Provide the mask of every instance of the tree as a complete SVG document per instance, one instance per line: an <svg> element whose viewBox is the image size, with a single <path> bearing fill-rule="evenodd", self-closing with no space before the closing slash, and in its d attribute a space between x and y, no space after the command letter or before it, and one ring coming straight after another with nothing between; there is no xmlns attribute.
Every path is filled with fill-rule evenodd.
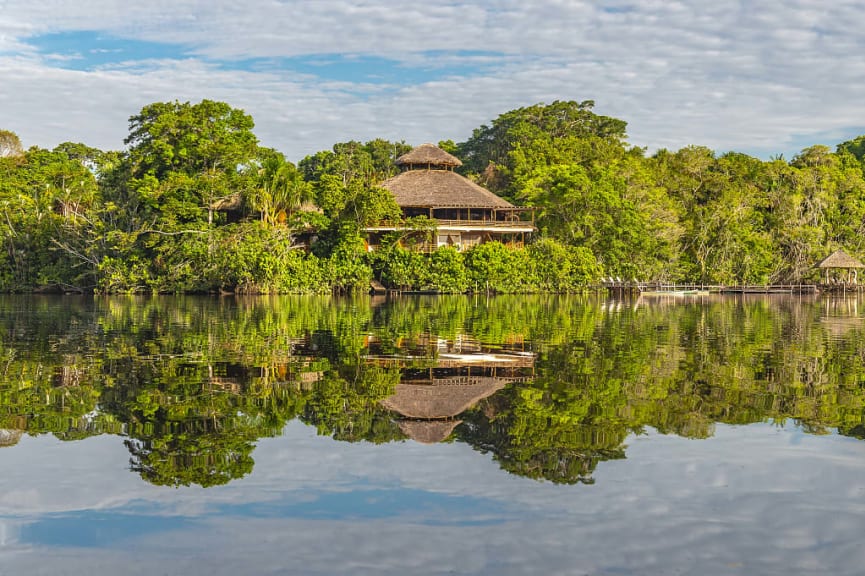
<svg viewBox="0 0 865 576"><path fill-rule="evenodd" d="M507 112L494 120L490 126L484 125L474 131L470 139L458 145L459 156L464 162L463 170L474 176L495 193L508 197L515 197L520 191L522 178L531 173L538 167L556 164L585 164L600 159L619 156L624 152L626 122L593 113L594 101L556 101L549 105L540 104Z"/></svg>
<svg viewBox="0 0 865 576"><path fill-rule="evenodd" d="M835 151L839 153L845 152L850 154L861 162L865 157L865 135L860 135L860 136L845 142L838 144Z"/></svg>
<svg viewBox="0 0 865 576"><path fill-rule="evenodd" d="M243 168L254 158L257 151L257 139L252 131L254 124L251 116L222 102L204 100L197 104L175 102L150 104L129 120L129 134L124 141L128 146L129 184L149 207L158 214L165 223L176 222L212 221L213 213L210 207L216 200L227 196L242 186L240 181L244 173Z"/></svg>
<svg viewBox="0 0 865 576"><path fill-rule="evenodd" d="M249 189L247 193L249 202L254 210L260 211L262 221L272 225L285 222L291 217L293 212L300 208L305 202L310 202L313 198L313 190L311 185L303 179L301 172L279 152L265 149L261 151L261 165L257 172L259 177L257 185Z"/></svg>
<svg viewBox="0 0 865 576"><path fill-rule="evenodd" d="M352 181L359 180L366 186L376 185L399 172L395 162L397 158L411 150L411 146L403 142L391 142L384 139L375 139L364 143L354 141L344 142L335 144L331 151L322 151L300 160L299 167L308 181L316 183L328 175L337 177L345 187Z"/></svg>
<svg viewBox="0 0 865 576"><path fill-rule="evenodd" d="M201 279L207 277L215 242L214 229L216 214L214 208L216 202L255 185L257 173L249 169L258 151L257 140L252 131L254 123L249 115L222 102L204 100L197 104L174 102L149 104L129 120L130 134L125 140L129 147L109 198L127 207L128 218L125 232L151 272L148 289L155 291L184 291L202 289Z"/></svg>
<svg viewBox="0 0 865 576"><path fill-rule="evenodd" d="M18 157L23 154L23 149L19 138L16 133L8 130L0 129L0 158L9 158Z"/></svg>

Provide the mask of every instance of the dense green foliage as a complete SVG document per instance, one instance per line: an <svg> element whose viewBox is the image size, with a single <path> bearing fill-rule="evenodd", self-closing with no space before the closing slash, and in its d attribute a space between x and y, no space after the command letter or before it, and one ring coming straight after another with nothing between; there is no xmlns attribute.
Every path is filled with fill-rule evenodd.
<svg viewBox="0 0 865 576"><path fill-rule="evenodd" d="M647 281L753 284L813 281L817 262L837 248L865 258L865 135L840 144L834 153L824 146L811 146L792 159L763 161L734 151L719 155L704 147L689 146L677 151L661 150L649 156L626 142L626 121L595 114L593 101L538 104L504 113L462 143L444 142L440 145L464 160L463 173L509 200L536 209L538 232L525 247L484 244L460 254L446 248L426 256L412 250L412 243L435 230L434 222L405 221L391 194L378 184L399 171L393 161L411 148L402 141L341 142L292 164L278 151L259 146L251 116L224 103L205 100L197 104L174 102L149 104L131 118L124 152L105 152L77 143L64 143L53 150L23 149L17 135L0 128L0 291L70 291L171 293L228 291L241 293L344 292L367 288L371 278L407 290L519 292L575 292L605 277ZM365 226L399 223L403 231L388 239L379 254L367 252Z"/></svg>
<svg viewBox="0 0 865 576"><path fill-rule="evenodd" d="M277 435L294 418L339 441L380 443L405 439L400 416L381 405L404 379L435 364L441 345L481 343L487 350L516 349L535 358L531 368L464 412L451 437L490 455L508 472L556 482L593 482L593 470L604 460L626 457L626 437L652 429L689 438L711 437L716 423L792 422L817 435L833 429L860 439L865 428L865 332L859 299L809 301L782 297L748 300L724 299L618 307L615 302L573 297L473 297L401 298L379 303L368 298L276 297L248 298L86 298L17 296L0 298L0 439L9 444L22 434L50 434L67 441L99 434L122 435L130 454L130 469L158 485L221 484L250 473L257 439ZM400 358L401 362L382 366L379 358Z"/></svg>

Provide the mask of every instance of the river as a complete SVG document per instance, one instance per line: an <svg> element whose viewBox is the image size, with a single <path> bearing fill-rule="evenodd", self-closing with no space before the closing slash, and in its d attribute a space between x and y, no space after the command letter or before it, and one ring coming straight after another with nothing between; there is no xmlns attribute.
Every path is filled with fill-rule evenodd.
<svg viewBox="0 0 865 576"><path fill-rule="evenodd" d="M273 298L5 296L0 305L0 574L234 574L583 574L587 575L720 574L861 574L865 551L865 299L806 296L691 296L612 300L597 296Z"/></svg>

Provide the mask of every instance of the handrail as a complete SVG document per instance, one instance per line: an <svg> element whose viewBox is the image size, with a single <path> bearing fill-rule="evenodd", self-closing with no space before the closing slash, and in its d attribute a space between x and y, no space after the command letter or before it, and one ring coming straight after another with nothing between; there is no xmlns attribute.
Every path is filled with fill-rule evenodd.
<svg viewBox="0 0 865 576"><path fill-rule="evenodd" d="M694 291L716 293L770 293L774 292L807 293L814 293L819 292L819 286L815 284L736 284L732 285L710 284L697 284L691 283L687 284L656 282L641 282L615 280L602 282L601 287L613 290L624 291L630 290L640 292L671 292Z"/></svg>
<svg viewBox="0 0 865 576"><path fill-rule="evenodd" d="M510 221L490 220L461 220L435 219L428 221L432 224L439 226L451 226L474 227L482 228L487 227L501 228L520 227L524 228L527 227L536 228L532 221L514 220ZM397 227L405 225L405 222L384 222L384 221L368 227L370 228L383 227Z"/></svg>
<svg viewBox="0 0 865 576"><path fill-rule="evenodd" d="M434 222L439 225L464 226L491 227L503 227L528 226L535 227L531 221L513 220L509 221L489 220L459 220L433 219Z"/></svg>

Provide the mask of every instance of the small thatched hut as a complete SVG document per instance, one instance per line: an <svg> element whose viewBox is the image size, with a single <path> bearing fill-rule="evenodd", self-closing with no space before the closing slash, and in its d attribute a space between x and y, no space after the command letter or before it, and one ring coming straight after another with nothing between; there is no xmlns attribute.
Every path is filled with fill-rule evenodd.
<svg viewBox="0 0 865 576"><path fill-rule="evenodd" d="M422 247L432 249L441 246L454 246L461 251L483 242L493 240L522 243L526 235L535 231L531 209L515 206L488 190L455 172L454 168L461 166L461 160L432 144L424 144L397 158L396 163L402 170L400 174L383 182L381 186L391 192L404 217L424 216L435 221L438 238ZM378 244L382 233L402 229L399 225L368 226L369 244L372 248Z"/></svg>
<svg viewBox="0 0 865 576"><path fill-rule="evenodd" d="M817 268L825 270L826 283L830 283L830 270L842 270L847 272L847 282L857 283L858 279L857 274L858 269L865 268L865 264L841 250L837 250L818 264Z"/></svg>

